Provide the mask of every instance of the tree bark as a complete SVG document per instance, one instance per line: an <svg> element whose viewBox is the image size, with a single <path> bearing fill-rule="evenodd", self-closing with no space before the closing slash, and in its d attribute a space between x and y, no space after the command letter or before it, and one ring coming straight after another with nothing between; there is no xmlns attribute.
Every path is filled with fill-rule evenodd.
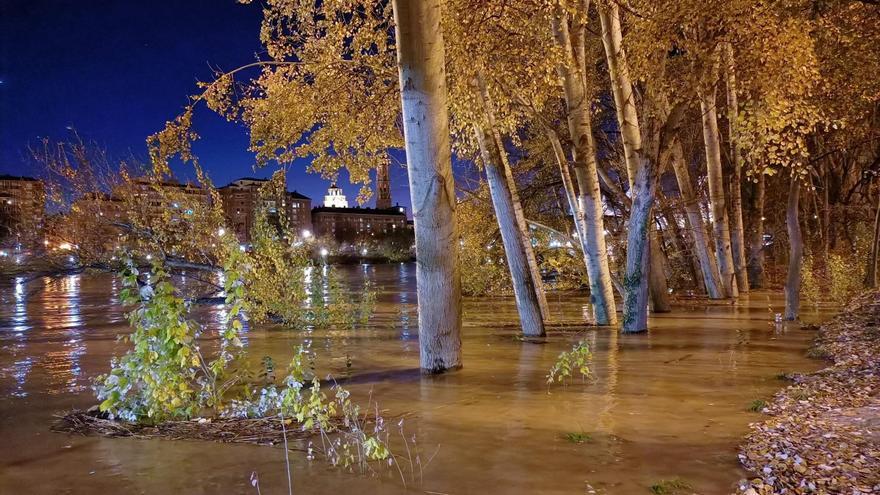
<svg viewBox="0 0 880 495"><path fill-rule="evenodd" d="M550 316L540 270L531 241L531 237L525 217L513 173L496 121L494 103L488 90L484 76L481 70L477 77L477 87L486 113L489 135L498 153L498 165L507 183L507 188L511 198L515 222L518 229L529 270L531 274L532 288L540 309L540 314L544 320L549 320ZM540 335L544 335L542 326L542 331Z"/></svg>
<svg viewBox="0 0 880 495"><path fill-rule="evenodd" d="M785 320L793 320L798 319L800 303L800 293L802 274L803 243L799 221L799 211L800 179L793 174L791 180L786 211L786 222L790 247L788 272L785 287Z"/></svg>
<svg viewBox="0 0 880 495"><path fill-rule="evenodd" d="M700 95L703 134L706 155L710 202L715 236L716 251L721 279L721 284L725 297L737 297L738 293L732 254L730 230L726 205L720 149L720 143L717 119L715 90L714 86L709 88L702 88Z"/></svg>
<svg viewBox="0 0 880 495"><path fill-rule="evenodd" d="M626 275L624 281L624 316L621 330L625 333L634 333L648 331L648 305L649 293L647 279L649 272L651 249L650 234L655 187L654 168L650 163L637 167L633 189L634 193L627 233Z"/></svg>
<svg viewBox="0 0 880 495"><path fill-rule="evenodd" d="M680 142L675 142L672 149L672 163L683 204L683 208L687 217L694 250L701 269L703 283L706 289L707 294L710 299L724 299L724 293L721 286L720 275L715 257L711 254L709 246L709 238L700 208L699 201L694 192L687 165L683 157Z"/></svg>
<svg viewBox="0 0 880 495"><path fill-rule="evenodd" d="M570 132L574 146L574 163L575 179L578 184L578 195L579 211L582 215L584 231L582 237L582 242L587 259L587 269L590 280L591 297L596 323L600 325L611 325L616 323L617 317L607 253L604 224L604 216L596 162L595 147L590 120L589 103L583 83L583 76L578 69L572 50L567 17L562 12L553 19L553 29L558 45L565 51L567 63L560 66L559 71L563 86L567 110L567 118Z"/></svg>
<svg viewBox="0 0 880 495"><path fill-rule="evenodd" d="M732 171L729 190L731 205L732 220L731 235L731 247L737 283L737 287L740 292L747 292L749 285L746 264L743 217L742 208L741 176L743 163L741 152L739 148L737 132L738 118L738 105L734 58L732 45L726 42L724 46L725 62L725 71L727 86L727 103L731 160Z"/></svg>
<svg viewBox="0 0 880 495"><path fill-rule="evenodd" d="M878 205L875 218L873 233L872 249L866 269L866 274L864 284L866 288L877 289L878 281L877 273L878 257L880 254L880 194L878 194Z"/></svg>
<svg viewBox="0 0 880 495"><path fill-rule="evenodd" d="M462 319L460 273L459 273L454 183L451 165L451 153L445 70L444 42L440 26L441 14L441 0L425 0L421 1L393 0L404 133L417 253L417 283L420 356L420 367L424 373L438 373L461 367L461 342L460 335Z"/></svg>
<svg viewBox="0 0 880 495"><path fill-rule="evenodd" d="M764 209L766 182L766 177L762 172L758 177L758 181L755 187L755 194L752 225L753 229L751 233L748 267L749 272L748 277L751 289L761 289L764 285Z"/></svg>
<svg viewBox="0 0 880 495"><path fill-rule="evenodd" d="M476 126L475 131L486 173L493 205L501 235L523 333L528 336L545 336L545 330L542 316L535 289L535 282L529 269L523 240L515 218L513 200L506 180L500 166L501 160L499 151L495 143L486 137L487 131Z"/></svg>
<svg viewBox="0 0 880 495"><path fill-rule="evenodd" d="M607 5L597 4L598 8L603 40L618 124L620 129L629 184L634 199L634 185L642 148L641 130L625 51L622 45L622 34L618 6L614 2ZM652 310L656 312L667 312L671 311L668 295L668 287L660 244L653 222L649 222L647 231L649 248L652 253L648 269L650 273L648 279L650 290Z"/></svg>

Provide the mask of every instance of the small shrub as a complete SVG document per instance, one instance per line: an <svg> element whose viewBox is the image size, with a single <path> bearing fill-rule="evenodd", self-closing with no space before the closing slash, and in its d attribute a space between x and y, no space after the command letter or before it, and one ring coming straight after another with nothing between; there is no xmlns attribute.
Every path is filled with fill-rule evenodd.
<svg viewBox="0 0 880 495"><path fill-rule="evenodd" d="M552 384L556 382L562 383L572 376L573 372L578 372L584 379L592 376L589 366L592 356L588 344L582 340L569 351L562 352L554 365L550 370L547 376L547 383Z"/></svg>
<svg viewBox="0 0 880 495"><path fill-rule="evenodd" d="M592 437L589 433L579 432L569 432L564 435L565 439L571 443L579 444L582 443L586 443L592 441Z"/></svg>
<svg viewBox="0 0 880 495"><path fill-rule="evenodd" d="M683 480L676 478L669 480L661 480L650 486L650 491L656 495L673 495L682 493L682 491L691 489L691 485Z"/></svg>
<svg viewBox="0 0 880 495"><path fill-rule="evenodd" d="M748 406L747 410L753 412L760 412L767 406L767 402L762 399L755 399Z"/></svg>
<svg viewBox="0 0 880 495"><path fill-rule="evenodd" d="M808 358L815 359L830 359L830 353L823 346L819 345L814 345L807 350L806 355Z"/></svg>

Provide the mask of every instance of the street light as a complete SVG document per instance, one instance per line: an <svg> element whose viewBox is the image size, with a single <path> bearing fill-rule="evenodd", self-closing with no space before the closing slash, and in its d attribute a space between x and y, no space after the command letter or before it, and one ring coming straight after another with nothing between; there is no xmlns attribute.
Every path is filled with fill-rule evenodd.
<svg viewBox="0 0 880 495"><path fill-rule="evenodd" d="M329 253L329 251L325 248L321 248L320 253L321 256L323 257L327 257Z"/></svg>
<svg viewBox="0 0 880 495"><path fill-rule="evenodd" d="M304 239L308 239L308 238L312 237L312 233L308 229L304 229L301 234Z"/></svg>

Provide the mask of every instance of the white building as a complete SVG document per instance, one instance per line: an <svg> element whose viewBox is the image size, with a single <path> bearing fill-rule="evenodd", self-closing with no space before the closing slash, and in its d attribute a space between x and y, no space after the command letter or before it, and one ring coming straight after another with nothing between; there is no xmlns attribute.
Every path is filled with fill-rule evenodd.
<svg viewBox="0 0 880 495"><path fill-rule="evenodd" d="M347 199L341 188L337 187L335 183L333 183L324 198L324 207L337 208L348 208L349 206Z"/></svg>

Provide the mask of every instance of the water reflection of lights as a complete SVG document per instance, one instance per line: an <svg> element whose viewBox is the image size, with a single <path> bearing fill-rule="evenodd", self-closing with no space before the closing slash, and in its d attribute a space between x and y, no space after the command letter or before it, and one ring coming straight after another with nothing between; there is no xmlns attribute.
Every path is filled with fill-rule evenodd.
<svg viewBox="0 0 880 495"><path fill-rule="evenodd" d="M33 357L25 357L14 362L12 368L12 376L15 381L15 389L9 393L10 395L16 397L26 397L28 394L24 386L32 368L33 364ZM18 348L23 349L24 346L15 346Z"/></svg>
<svg viewBox="0 0 880 495"><path fill-rule="evenodd" d="M14 290L14 297L15 301L14 310L12 317L12 332L23 332L29 329L27 311L27 299L25 278L16 276Z"/></svg>
<svg viewBox="0 0 880 495"><path fill-rule="evenodd" d="M399 301L402 309L399 314L401 328L401 332L400 336L401 340L410 340L411 336L411 319L409 311L409 302L408 297L409 293L407 289L407 280L409 277L408 265L400 262L398 272L398 282L401 289L399 293Z"/></svg>
<svg viewBox="0 0 880 495"><path fill-rule="evenodd" d="M48 288L44 296L44 304L53 312L58 315L58 319L47 319L46 328L57 331L51 333L62 342L59 350L46 352L41 361L53 385L48 391L51 395L79 391L88 387L85 383L79 384L82 373L80 360L87 350L84 340L84 321L81 311L81 276L77 274L64 277L58 284Z"/></svg>

